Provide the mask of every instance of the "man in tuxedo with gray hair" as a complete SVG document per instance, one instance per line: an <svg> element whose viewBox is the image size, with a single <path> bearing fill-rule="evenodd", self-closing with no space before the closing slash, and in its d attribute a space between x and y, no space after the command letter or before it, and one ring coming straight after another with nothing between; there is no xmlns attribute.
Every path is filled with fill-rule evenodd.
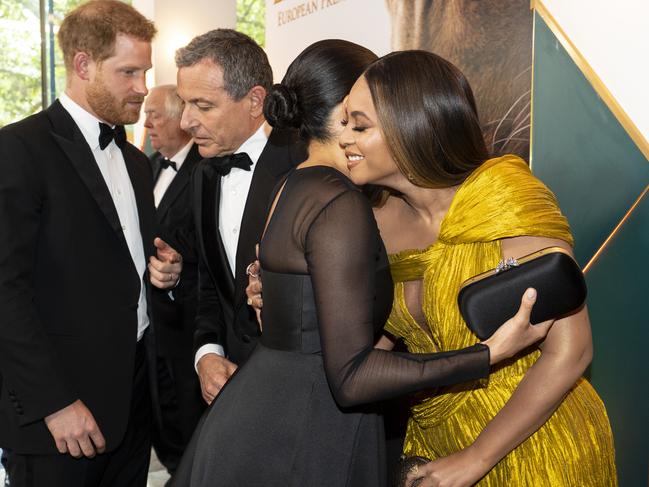
<svg viewBox="0 0 649 487"><path fill-rule="evenodd" d="M204 400L210 404L238 365L245 361L256 344L260 331L254 312L246 303L247 265L255 259L255 246L260 240L266 219L271 192L290 170L306 158L305 147L299 143L296 131L273 130L265 121L263 113L264 99L272 84L272 72L266 55L261 47L248 36L230 29L217 29L196 37L176 54L178 73L178 94L185 104L180 126L190 133L205 160L198 165L192 177L194 213L198 245L199 279L199 300L195 335L196 365Z"/></svg>

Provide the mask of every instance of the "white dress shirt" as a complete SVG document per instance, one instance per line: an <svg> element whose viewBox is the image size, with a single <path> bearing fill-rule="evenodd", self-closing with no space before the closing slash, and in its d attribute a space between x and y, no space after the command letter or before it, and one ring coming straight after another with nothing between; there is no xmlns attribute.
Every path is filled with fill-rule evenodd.
<svg viewBox="0 0 649 487"><path fill-rule="evenodd" d="M238 168L232 168L229 174L221 177L221 186L219 208L219 230L233 277L235 273L236 253L238 244L239 234L246 202L256 164L268 140L263 125L234 152L236 153L247 153L253 163L249 171Z"/></svg>
<svg viewBox="0 0 649 487"><path fill-rule="evenodd" d="M192 146L193 142L191 139L186 146L185 146L171 158L169 160L176 164L176 169L169 167L164 168L161 170L155 183L154 192L154 203L156 208L158 207L161 200L177 173L180 169Z"/></svg>
<svg viewBox="0 0 649 487"><path fill-rule="evenodd" d="M81 131L92 152L112 198L133 262L138 274L141 278L137 313L138 325L136 339L140 340L149 324L144 281L144 276L146 269L146 261L139 223L139 219L135 195L122 153L113 139L102 151L99 146L99 120L76 103L70 97L63 93L58 100L71 116Z"/></svg>
<svg viewBox="0 0 649 487"><path fill-rule="evenodd" d="M243 215L253 175L259 158L268 140L265 130L265 123L233 153L247 153L253 163L249 172L239 168L232 168L229 174L221 177L219 209L219 230L231 271L234 277L236 262L236 254ZM206 353L215 353L224 357L224 350L221 344L205 344L197 350L195 357L195 366Z"/></svg>

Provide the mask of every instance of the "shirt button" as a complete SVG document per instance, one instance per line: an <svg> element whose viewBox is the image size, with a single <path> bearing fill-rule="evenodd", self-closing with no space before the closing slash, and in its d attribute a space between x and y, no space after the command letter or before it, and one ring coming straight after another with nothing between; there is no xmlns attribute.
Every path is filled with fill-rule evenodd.
<svg viewBox="0 0 649 487"><path fill-rule="evenodd" d="M239 233L238 232L238 228L236 227L232 229L232 233L235 234Z"/></svg>
<svg viewBox="0 0 649 487"><path fill-rule="evenodd" d="M121 227L123 231L126 231L126 227L127 226L123 225Z"/></svg>

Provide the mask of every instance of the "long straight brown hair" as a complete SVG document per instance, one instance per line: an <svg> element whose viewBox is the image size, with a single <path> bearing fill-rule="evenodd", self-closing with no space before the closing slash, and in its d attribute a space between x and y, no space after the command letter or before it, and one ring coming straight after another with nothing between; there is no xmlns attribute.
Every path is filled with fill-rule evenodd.
<svg viewBox="0 0 649 487"><path fill-rule="evenodd" d="M441 57L426 51L413 50L391 53L375 61L363 74L368 84L377 114L379 124L392 157L400 171L416 186L435 188L454 186L464 181L470 173L483 163L489 156L480 127L473 93L464 75L452 64Z"/></svg>

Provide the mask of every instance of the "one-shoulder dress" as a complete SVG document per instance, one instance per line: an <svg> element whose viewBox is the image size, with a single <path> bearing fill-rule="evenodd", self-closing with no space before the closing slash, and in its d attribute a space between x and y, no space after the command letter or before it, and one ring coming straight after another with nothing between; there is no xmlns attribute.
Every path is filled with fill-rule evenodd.
<svg viewBox="0 0 649 487"><path fill-rule="evenodd" d="M405 251L390 256L393 278L395 282L395 302L386 329L406 342L409 351L417 353L451 350L474 344L478 339L462 320L457 303L458 292L462 281L496 266L501 259L501 240L507 238L521 236L539 236L560 239L572 244L573 240L567 221L560 211L554 196L544 184L532 175L524 161L514 155L488 160L470 175L459 188L441 225L438 241L426 249ZM558 408L542 427L498 463L477 485L486 487L539 486L614 487L617 483L612 434L604 405L588 381L582 378L573 387ZM470 445L508 400L527 371L540 356L540 349L534 348L516 358L493 369L488 380L441 388L434 394L420 397L412 409L403 452L409 455L420 455L433 459L449 455ZM423 281L423 310L427 326L423 327L413 319L405 303L404 283L408 281Z"/></svg>

